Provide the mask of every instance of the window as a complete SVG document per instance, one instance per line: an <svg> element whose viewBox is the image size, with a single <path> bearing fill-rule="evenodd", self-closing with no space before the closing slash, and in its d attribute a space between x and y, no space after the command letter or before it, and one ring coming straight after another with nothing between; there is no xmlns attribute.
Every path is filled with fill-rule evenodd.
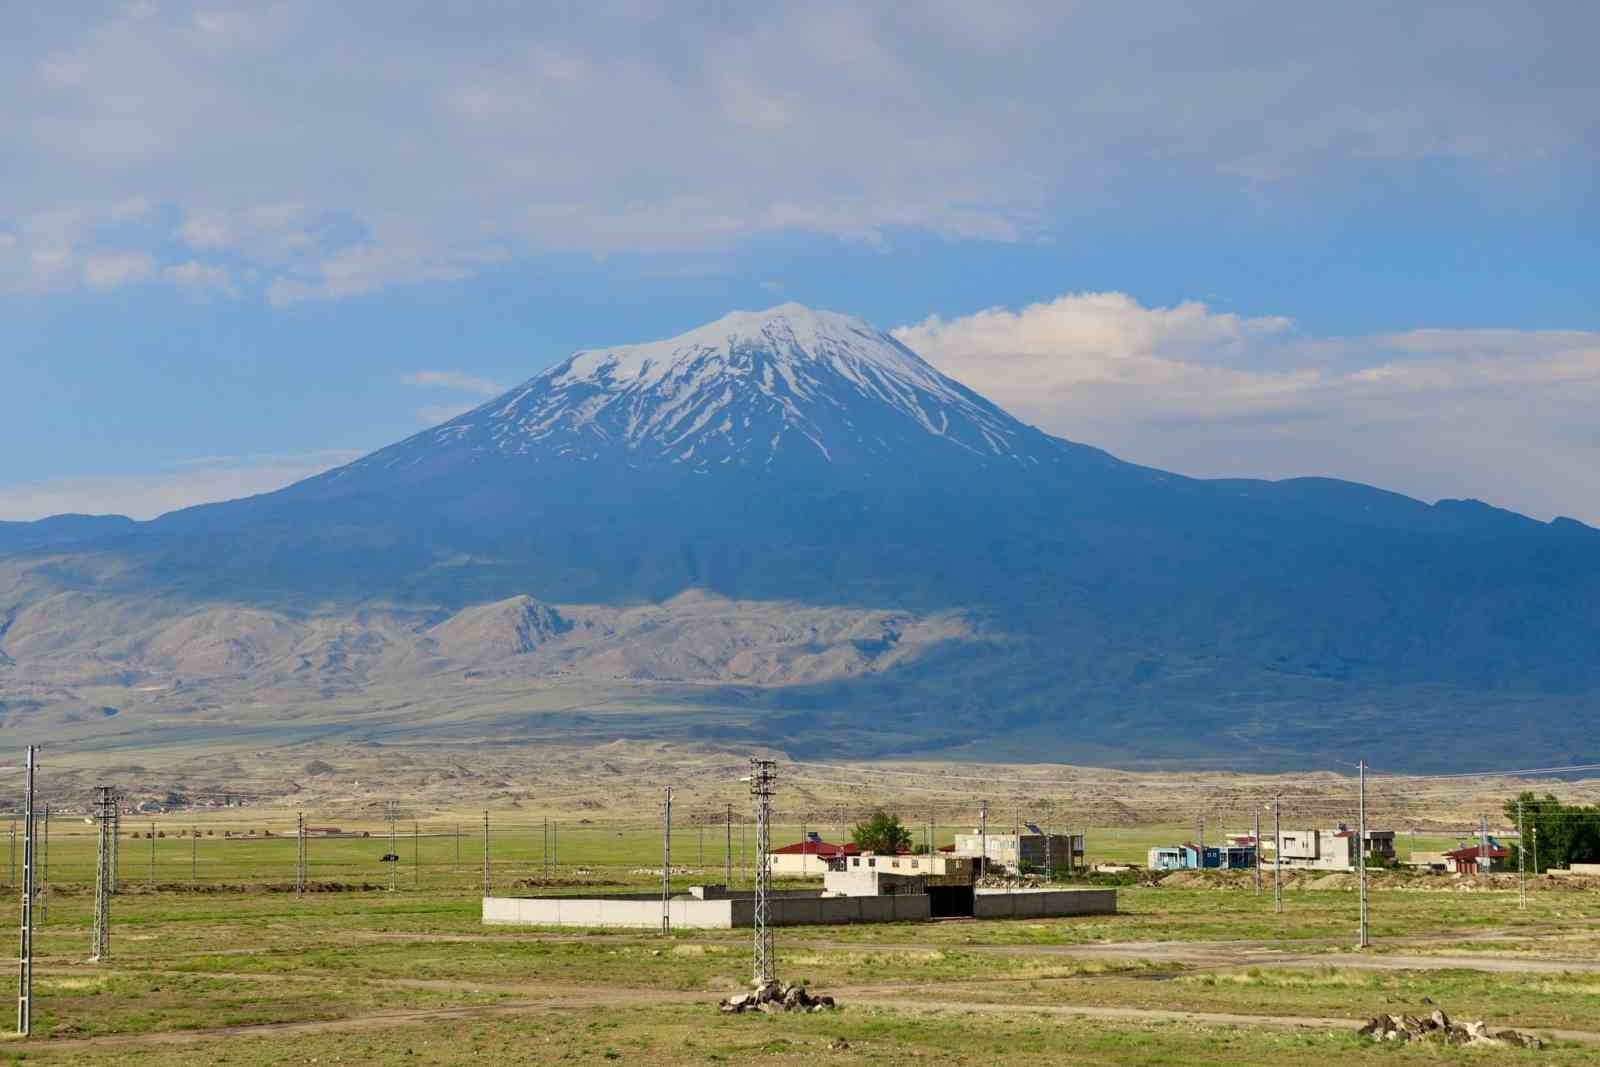
<svg viewBox="0 0 1600 1067"><path fill-rule="evenodd" d="M900 865L900 861L897 859L893 860L891 866L895 869L899 869Z"/></svg>
<svg viewBox="0 0 1600 1067"><path fill-rule="evenodd" d="M868 867L875 867L876 862L875 858L868 858Z"/></svg>
<svg viewBox="0 0 1600 1067"><path fill-rule="evenodd" d="M859 867L860 865L860 859L858 856L857 858L853 858L852 862L854 866Z"/></svg>

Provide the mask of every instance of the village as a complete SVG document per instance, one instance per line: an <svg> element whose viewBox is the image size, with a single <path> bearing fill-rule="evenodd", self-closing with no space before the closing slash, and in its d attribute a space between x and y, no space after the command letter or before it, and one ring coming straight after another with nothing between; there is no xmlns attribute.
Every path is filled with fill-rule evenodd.
<svg viewBox="0 0 1600 1067"><path fill-rule="evenodd" d="M657 894L543 894L524 896L485 895L482 914L485 924L600 928L723 929L756 926L761 911L772 926L1100 915L1117 913L1117 888L1106 880L1135 873L1151 876L1190 871L1254 872L1258 881L1267 870L1276 877L1297 872L1347 873L1388 870L1473 876L1501 871L1512 852L1485 828L1477 841L1447 850L1398 853L1396 830L1370 829L1364 835L1342 824L1329 828L1283 830L1270 837L1235 832L1216 845L1193 841L1150 847L1144 864L1090 860L1083 833L1048 833L1032 822L1019 832L993 832L982 826L953 834L951 843L930 848L931 835L915 847L879 850L851 841L827 841L819 831L805 831L804 839L770 848L756 886L738 889L730 876L721 883L703 883ZM1549 873L1587 875L1589 864Z"/></svg>

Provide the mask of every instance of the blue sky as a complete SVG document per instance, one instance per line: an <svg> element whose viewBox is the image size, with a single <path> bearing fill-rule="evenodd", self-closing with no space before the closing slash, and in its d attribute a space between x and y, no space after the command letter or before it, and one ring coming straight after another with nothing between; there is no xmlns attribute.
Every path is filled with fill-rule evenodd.
<svg viewBox="0 0 1600 1067"><path fill-rule="evenodd" d="M237 6L151 2L61 5L0 45L0 262L0 519L72 510L139 514L266 489L399 438L584 346L661 338L726 313L793 300L854 313L893 329L942 368L1051 431L1187 474L1353 477L1424 497L1475 496L1546 518L1563 513L1600 523L1600 75L1591 55L1600 20L1588 4L1271 5L874 4L550 6L274 3Z"/></svg>

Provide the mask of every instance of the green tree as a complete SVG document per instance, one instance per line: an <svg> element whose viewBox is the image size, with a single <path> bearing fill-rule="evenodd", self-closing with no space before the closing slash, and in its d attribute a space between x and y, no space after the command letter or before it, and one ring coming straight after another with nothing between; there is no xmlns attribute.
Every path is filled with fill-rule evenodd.
<svg viewBox="0 0 1600 1067"><path fill-rule="evenodd" d="M1537 874L1551 867L1563 867L1573 863L1600 862L1600 806L1567 805L1550 793L1541 798L1529 791L1506 801L1503 810L1508 821L1514 826L1518 818L1519 801L1531 869L1535 869L1531 859L1537 854ZM1513 853L1510 859L1514 865L1517 856Z"/></svg>
<svg viewBox="0 0 1600 1067"><path fill-rule="evenodd" d="M866 820L855 825L852 831L852 840L863 851L892 854L908 849L913 841L909 830L903 826L897 817L891 815L879 809Z"/></svg>

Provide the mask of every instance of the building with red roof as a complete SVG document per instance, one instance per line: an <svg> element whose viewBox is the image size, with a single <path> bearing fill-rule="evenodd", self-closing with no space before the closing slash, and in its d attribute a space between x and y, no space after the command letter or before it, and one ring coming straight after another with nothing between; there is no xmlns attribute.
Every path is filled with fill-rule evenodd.
<svg viewBox="0 0 1600 1067"><path fill-rule="evenodd" d="M781 877L819 877L829 870L843 865L846 858L860 853L860 848L853 843L835 845L816 838L770 850L768 856L770 874Z"/></svg>

